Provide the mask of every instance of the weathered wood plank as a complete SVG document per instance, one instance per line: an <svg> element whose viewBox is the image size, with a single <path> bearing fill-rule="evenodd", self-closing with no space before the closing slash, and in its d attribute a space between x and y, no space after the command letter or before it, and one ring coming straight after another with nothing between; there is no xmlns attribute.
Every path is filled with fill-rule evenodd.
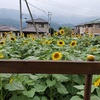
<svg viewBox="0 0 100 100"><path fill-rule="evenodd" d="M7 60L4 60L0 61L0 73L3 73L1 72L6 73L44 73L51 74L49 73L62 74L100 74L100 62L94 61L56 61L48 60L50 61L38 60L34 61L22 60L11 60L13 61Z"/></svg>

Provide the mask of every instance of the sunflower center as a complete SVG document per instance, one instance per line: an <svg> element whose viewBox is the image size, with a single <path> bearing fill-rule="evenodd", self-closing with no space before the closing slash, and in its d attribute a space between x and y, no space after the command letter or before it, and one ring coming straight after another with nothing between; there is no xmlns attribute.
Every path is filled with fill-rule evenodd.
<svg viewBox="0 0 100 100"><path fill-rule="evenodd" d="M16 40L13 38L11 38L11 40Z"/></svg>
<svg viewBox="0 0 100 100"><path fill-rule="evenodd" d="M64 44L61 42L59 42L59 44Z"/></svg>
<svg viewBox="0 0 100 100"><path fill-rule="evenodd" d="M74 41L72 44L73 45L75 45Z"/></svg>
<svg viewBox="0 0 100 100"><path fill-rule="evenodd" d="M58 58L59 56L59 54L57 52L54 56L54 58Z"/></svg>
<svg viewBox="0 0 100 100"><path fill-rule="evenodd" d="M61 33L64 33L62 30Z"/></svg>
<svg viewBox="0 0 100 100"><path fill-rule="evenodd" d="M0 44L4 44L4 42L0 42Z"/></svg>

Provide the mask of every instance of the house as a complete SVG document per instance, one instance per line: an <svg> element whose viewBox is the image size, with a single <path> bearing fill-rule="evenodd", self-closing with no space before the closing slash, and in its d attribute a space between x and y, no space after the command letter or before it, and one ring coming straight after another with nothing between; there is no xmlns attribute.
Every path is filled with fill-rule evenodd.
<svg viewBox="0 0 100 100"><path fill-rule="evenodd" d="M98 19L88 22L75 26L76 27L75 30L76 33L81 33L79 34L88 33L92 33L100 35L100 19Z"/></svg>
<svg viewBox="0 0 100 100"><path fill-rule="evenodd" d="M0 25L0 37L3 37L5 32L9 33L7 32L13 32L13 35L14 33L17 37L19 33L19 30L13 27L5 25Z"/></svg>
<svg viewBox="0 0 100 100"><path fill-rule="evenodd" d="M46 35L44 34L48 32L48 30L49 26L48 28L48 22L43 19L39 18L38 19L34 19L35 24L38 32L40 35ZM27 25L28 26L21 31L25 34L26 37L27 35L28 34L35 34L33 35L37 37L36 30L33 25L33 24L32 20L28 20L27 22L26 20Z"/></svg>

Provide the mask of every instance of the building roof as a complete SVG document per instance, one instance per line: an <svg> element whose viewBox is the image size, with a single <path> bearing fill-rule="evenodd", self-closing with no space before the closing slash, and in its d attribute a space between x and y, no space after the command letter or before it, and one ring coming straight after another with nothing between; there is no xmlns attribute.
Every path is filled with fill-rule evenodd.
<svg viewBox="0 0 100 100"><path fill-rule="evenodd" d="M15 32L19 31L19 30L10 26L2 25L0 25L0 32L4 32L15 31Z"/></svg>
<svg viewBox="0 0 100 100"><path fill-rule="evenodd" d="M49 23L45 20L40 18L36 19L34 19L34 22L37 23ZM27 23L32 23L32 20L28 20L28 21L25 22Z"/></svg>
<svg viewBox="0 0 100 100"><path fill-rule="evenodd" d="M36 31L33 25L32 27L28 27L23 29L22 32L29 32L36 33ZM43 33L41 32L45 33L46 31L45 30L38 28L37 29L39 33Z"/></svg>
<svg viewBox="0 0 100 100"><path fill-rule="evenodd" d="M80 24L79 24L74 27L78 27L90 24L100 24L100 18L99 18L97 19L96 19L92 21L87 22Z"/></svg>
<svg viewBox="0 0 100 100"><path fill-rule="evenodd" d="M84 23L80 23L82 24L79 24L73 27L79 27L84 25Z"/></svg>
<svg viewBox="0 0 100 100"><path fill-rule="evenodd" d="M100 18L98 19L92 20L94 21L87 22L84 24L98 24L99 23L100 25Z"/></svg>

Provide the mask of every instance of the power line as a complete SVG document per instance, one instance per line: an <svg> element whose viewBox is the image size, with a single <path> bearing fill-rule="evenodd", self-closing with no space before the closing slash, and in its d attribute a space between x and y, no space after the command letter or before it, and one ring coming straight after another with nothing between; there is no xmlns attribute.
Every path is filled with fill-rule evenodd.
<svg viewBox="0 0 100 100"><path fill-rule="evenodd" d="M48 15L45 11L39 8L28 2L27 1L28 4L37 9L43 12L47 15ZM22 0L24 1L26 0Z"/></svg>
<svg viewBox="0 0 100 100"><path fill-rule="evenodd" d="M59 4L61 6L62 5L67 7L69 6L71 8L75 9L76 8L76 9L80 9L85 11L92 11L87 9L81 8L80 7L76 7L76 6L71 6L51 0L46 2L50 2L55 4ZM44 0L45 2L46 0ZM93 11L93 10L92 10Z"/></svg>
<svg viewBox="0 0 100 100"><path fill-rule="evenodd" d="M22 0L25 1L27 4L28 6L28 4L37 9L44 12L48 17L48 31L49 29L49 19L50 21L51 22L51 16L49 16L53 14L50 12L48 12L48 14L43 10L39 8L28 2L26 1L28 0ZM32 14L31 17L32 19ZM34 21L33 18L32 20ZM30 9L29 8L29 10L30 10ZM30 13L31 15L31 12ZM33 22L33 24L34 24L34 23ZM50 23L50 24L51 24L52 23Z"/></svg>
<svg viewBox="0 0 100 100"><path fill-rule="evenodd" d="M64 9L68 11L72 11L74 13L79 13L83 15L90 15L88 14L92 11L84 9L76 7L71 6L67 7L69 6L58 2L51 1L41 0L43 1L39 0L34 0L40 2L44 4L46 4L50 6L53 6L60 9ZM81 11L75 11L75 8L77 10L78 9L82 9L84 11L89 11L87 13L81 12L83 11L79 12ZM95 10L95 12L96 12L96 11Z"/></svg>

